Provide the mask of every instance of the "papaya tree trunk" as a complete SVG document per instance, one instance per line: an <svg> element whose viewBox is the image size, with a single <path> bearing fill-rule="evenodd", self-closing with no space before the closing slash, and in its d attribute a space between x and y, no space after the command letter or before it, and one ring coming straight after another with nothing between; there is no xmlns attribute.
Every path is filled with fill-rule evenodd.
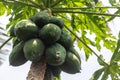
<svg viewBox="0 0 120 80"><path fill-rule="evenodd" d="M26 80L44 80L44 76L46 68L46 61L44 60L40 60L40 62L34 63L32 63L30 69L28 73L28 75Z"/></svg>

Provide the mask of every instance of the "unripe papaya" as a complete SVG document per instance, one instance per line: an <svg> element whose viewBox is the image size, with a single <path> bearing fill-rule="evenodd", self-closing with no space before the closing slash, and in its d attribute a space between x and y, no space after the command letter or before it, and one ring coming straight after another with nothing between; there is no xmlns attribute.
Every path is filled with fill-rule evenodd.
<svg viewBox="0 0 120 80"><path fill-rule="evenodd" d="M24 49L23 47L24 54L26 59L31 61L36 62L40 60L41 59L44 52L45 47L43 43L40 39L36 38L35 39L31 39L25 42Z"/></svg>
<svg viewBox="0 0 120 80"><path fill-rule="evenodd" d="M79 57L75 57L77 56L75 55L71 52L67 51L67 53L65 61L62 65L60 65L61 70L65 72L70 74L74 74L80 72L80 65L81 67L80 63L81 64L78 58Z"/></svg>
<svg viewBox="0 0 120 80"><path fill-rule="evenodd" d="M61 45L57 43L54 44L50 46L46 49L45 54L46 60L49 65L56 66L63 64L65 60L66 55L66 51L65 48Z"/></svg>
<svg viewBox="0 0 120 80"><path fill-rule="evenodd" d="M64 22L60 19L56 17L52 17L49 19L49 23L52 23L57 25L58 26L62 29L64 26Z"/></svg>
<svg viewBox="0 0 120 80"><path fill-rule="evenodd" d="M23 50L24 42L21 42L17 44L13 49L9 56L9 61L10 65L15 66L19 66L25 63L26 62L27 62L26 58L25 58Z"/></svg>
<svg viewBox="0 0 120 80"><path fill-rule="evenodd" d="M14 30L15 35L21 40L25 40L24 41L29 39L34 38L38 36L38 26L37 28L36 24L29 20L22 20L16 24Z"/></svg>
<svg viewBox="0 0 120 80"><path fill-rule="evenodd" d="M50 68L47 68L45 72L44 79L45 80L54 80L54 77L52 72Z"/></svg>
<svg viewBox="0 0 120 80"><path fill-rule="evenodd" d="M73 46L71 46L69 50L67 51L69 51L76 55L76 58L77 56L81 64L81 59L78 52L75 50Z"/></svg>
<svg viewBox="0 0 120 80"><path fill-rule="evenodd" d="M73 40L72 39L68 33L67 31L63 30L62 29L61 35L58 41L57 42L61 44L63 46L68 50L73 44Z"/></svg>
<svg viewBox="0 0 120 80"><path fill-rule="evenodd" d="M52 72L55 77L60 77L61 71L60 67L59 66L55 66L47 65L47 67L51 69Z"/></svg>
<svg viewBox="0 0 120 80"><path fill-rule="evenodd" d="M31 19L31 21L32 21L40 28L41 28L48 23L49 19L48 14L44 12L42 12L42 11L37 13L29 19Z"/></svg>
<svg viewBox="0 0 120 80"><path fill-rule="evenodd" d="M61 30L57 25L49 23L50 24L48 24L44 26L43 27L39 32L40 39L41 38L44 42L44 43L48 45L51 44L55 43L60 37L61 33Z"/></svg>

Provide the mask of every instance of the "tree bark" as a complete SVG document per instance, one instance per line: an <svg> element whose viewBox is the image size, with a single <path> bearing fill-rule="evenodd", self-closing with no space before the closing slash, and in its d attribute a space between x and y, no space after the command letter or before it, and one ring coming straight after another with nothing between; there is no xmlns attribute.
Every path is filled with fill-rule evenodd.
<svg viewBox="0 0 120 80"><path fill-rule="evenodd" d="M40 60L40 62L34 63L32 63L30 69L28 73L28 75L26 80L44 80L44 76L46 68L46 61L44 60Z"/></svg>

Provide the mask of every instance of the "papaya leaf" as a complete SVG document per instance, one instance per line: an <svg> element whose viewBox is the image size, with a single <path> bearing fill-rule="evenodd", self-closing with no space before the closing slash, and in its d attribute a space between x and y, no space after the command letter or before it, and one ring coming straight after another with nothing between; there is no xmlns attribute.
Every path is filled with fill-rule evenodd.
<svg viewBox="0 0 120 80"><path fill-rule="evenodd" d="M94 42L85 36L83 37L82 38L86 44L91 44L89 45L95 46L95 42Z"/></svg>
<svg viewBox="0 0 120 80"><path fill-rule="evenodd" d="M103 60L103 61L102 61L98 58L97 59L98 63L102 66L106 66L105 62L104 64L103 62L104 61L106 60L103 58L103 55L98 56Z"/></svg>
<svg viewBox="0 0 120 80"><path fill-rule="evenodd" d="M83 44L82 43L78 41L78 45L79 49L82 49L83 48Z"/></svg>
<svg viewBox="0 0 120 80"><path fill-rule="evenodd" d="M4 14L6 9L3 3L1 1L0 3L0 16Z"/></svg>
<svg viewBox="0 0 120 80"><path fill-rule="evenodd" d="M96 43L96 47L99 52L101 49L100 41L102 41L98 38L100 37L96 37L95 39Z"/></svg>
<svg viewBox="0 0 120 80"><path fill-rule="evenodd" d="M54 77L54 80L61 80L61 78L59 77Z"/></svg>
<svg viewBox="0 0 120 80"><path fill-rule="evenodd" d="M85 46L84 45L84 50L86 58L87 61L89 57L92 53L92 51Z"/></svg>
<svg viewBox="0 0 120 80"><path fill-rule="evenodd" d="M109 39L105 39L104 42L104 44L103 44L106 48L111 50L113 52L115 49L116 45L116 41L114 41Z"/></svg>
<svg viewBox="0 0 120 80"><path fill-rule="evenodd" d="M112 6L113 5L116 3L116 0L109 0L109 2Z"/></svg>
<svg viewBox="0 0 120 80"><path fill-rule="evenodd" d="M106 69L105 67L104 72L102 76L101 80L107 80L109 75L109 71L107 67Z"/></svg>
<svg viewBox="0 0 120 80"><path fill-rule="evenodd" d="M120 36L118 40L117 42L117 46L116 49L115 49L110 62L111 63L117 60L116 59L118 60L116 61L120 60L119 56L120 58ZM120 35L120 33L118 34Z"/></svg>
<svg viewBox="0 0 120 80"><path fill-rule="evenodd" d="M102 74L104 70L103 68L100 69L94 72L91 78L89 79L92 80L98 80L99 78Z"/></svg>
<svg viewBox="0 0 120 80"><path fill-rule="evenodd" d="M109 68L112 80L120 80L120 76L119 78L120 74L120 67L118 63L119 62L115 62L115 60L112 64L111 63Z"/></svg>
<svg viewBox="0 0 120 80"><path fill-rule="evenodd" d="M109 68L111 74L115 75L119 73L120 72L119 69L120 71L119 67L120 67L117 63L118 62L115 62L111 64Z"/></svg>

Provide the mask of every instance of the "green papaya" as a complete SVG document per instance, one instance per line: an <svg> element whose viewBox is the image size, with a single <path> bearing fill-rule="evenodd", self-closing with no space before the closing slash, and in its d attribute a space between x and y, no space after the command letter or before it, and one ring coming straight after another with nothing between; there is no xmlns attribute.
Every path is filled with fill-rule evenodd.
<svg viewBox="0 0 120 80"><path fill-rule="evenodd" d="M39 33L40 38L45 42L43 43L50 45L48 44L53 44L54 43L59 39L61 34L61 30L57 25L49 23L50 24L48 24L44 26L43 27L39 32Z"/></svg>
<svg viewBox="0 0 120 80"><path fill-rule="evenodd" d="M52 72L50 68L47 68L45 72L44 79L45 80L54 80L54 77Z"/></svg>
<svg viewBox="0 0 120 80"><path fill-rule="evenodd" d="M48 69L49 67L52 72L54 77L60 77L61 71L61 70L59 66L55 66L47 65Z"/></svg>
<svg viewBox="0 0 120 80"><path fill-rule="evenodd" d="M49 19L49 23L52 23L57 25L58 26L62 29L64 26L64 22L60 19L56 17L52 17Z"/></svg>
<svg viewBox="0 0 120 80"><path fill-rule="evenodd" d="M65 72L70 74L74 74L80 72L80 65L81 67L80 63L81 64L78 58L79 57L75 57L77 56L75 55L71 52L67 51L66 55L67 53L65 61L62 65L60 65L61 70Z"/></svg>
<svg viewBox="0 0 120 80"><path fill-rule="evenodd" d="M15 46L9 56L9 61L10 65L15 66L19 66L25 63L26 62L27 62L26 58L25 58L23 50L24 42L21 42Z"/></svg>
<svg viewBox="0 0 120 80"><path fill-rule="evenodd" d="M75 50L73 46L71 46L69 50L71 52L76 55L76 58L77 56L81 64L81 59L78 52Z"/></svg>
<svg viewBox="0 0 120 80"><path fill-rule="evenodd" d="M37 28L36 24L29 20L22 20L16 24L14 30L15 35L21 40L26 40L37 37L38 35L38 26Z"/></svg>
<svg viewBox="0 0 120 80"><path fill-rule="evenodd" d="M42 11L35 14L35 15L30 18L30 20L34 22L39 28L41 28L46 24L48 23L49 19L49 18L48 14Z"/></svg>
<svg viewBox="0 0 120 80"><path fill-rule="evenodd" d="M45 54L46 60L49 65L56 66L63 64L65 60L66 55L66 51L65 48L61 45L57 43L54 44L50 46L46 49Z"/></svg>
<svg viewBox="0 0 120 80"><path fill-rule="evenodd" d="M70 36L67 31L63 30L62 29L61 35L58 41L56 41L66 48L67 51L73 44L73 41L71 37Z"/></svg>
<svg viewBox="0 0 120 80"><path fill-rule="evenodd" d="M35 39L31 39L25 42L24 49L23 47L24 54L26 59L32 61L32 62L36 62L40 60L41 59L44 52L45 47L43 43L40 39L36 38Z"/></svg>

